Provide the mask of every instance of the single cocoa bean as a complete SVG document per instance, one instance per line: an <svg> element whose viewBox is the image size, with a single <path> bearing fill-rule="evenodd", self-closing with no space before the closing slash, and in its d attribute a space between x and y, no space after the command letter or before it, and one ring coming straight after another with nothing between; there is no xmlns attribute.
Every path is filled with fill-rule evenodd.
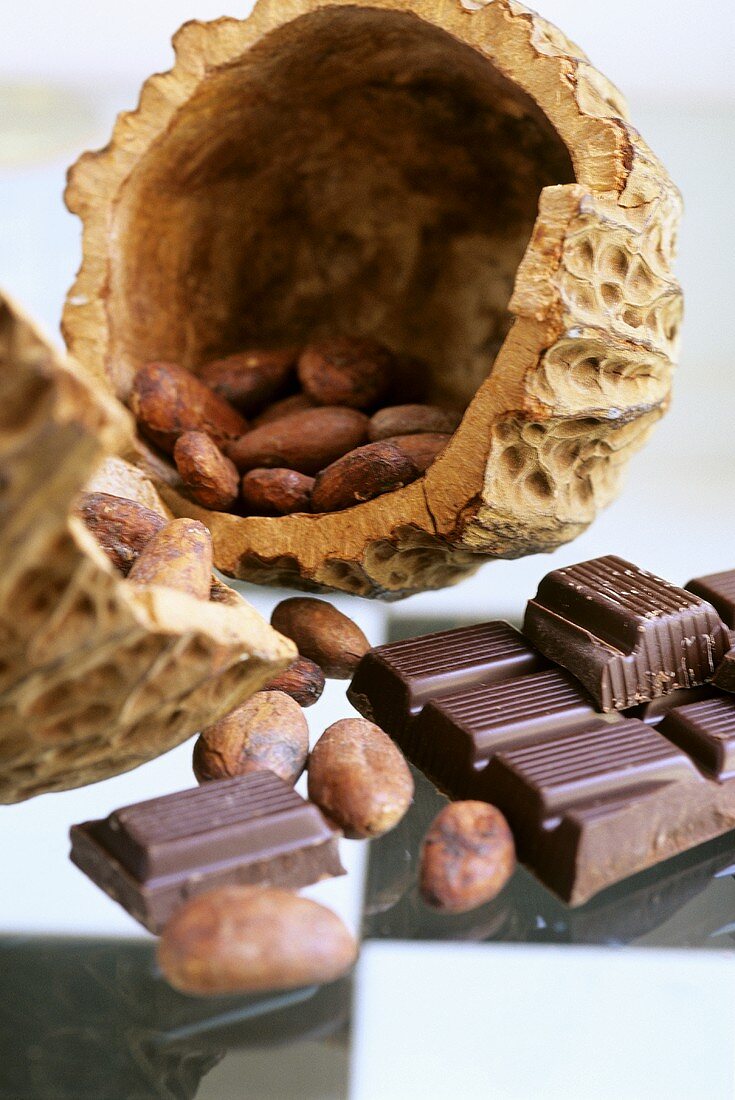
<svg viewBox="0 0 735 1100"><path fill-rule="evenodd" d="M241 483L241 496L244 509L247 514L270 516L288 515L297 512L309 512L311 508L311 494L314 483L313 478L293 470L274 468L251 470L243 476Z"/></svg>
<svg viewBox="0 0 735 1100"><path fill-rule="evenodd" d="M451 434L437 433L423 433L421 434L396 436L383 441L393 443L408 456L422 475L428 469L439 456L452 438Z"/></svg>
<svg viewBox="0 0 735 1100"><path fill-rule="evenodd" d="M130 406L143 433L167 453L171 453L179 436L188 431L203 431L218 445L239 438L248 430L247 422L237 411L189 371L175 364L163 362L153 362L142 367L136 375L130 399Z"/></svg>
<svg viewBox="0 0 735 1100"><path fill-rule="evenodd" d="M368 417L354 409L333 407L308 410L295 413L254 429L227 447L226 452L242 473L260 467L293 469L311 476L364 442L367 437Z"/></svg>
<svg viewBox="0 0 735 1100"><path fill-rule="evenodd" d="M314 408L315 404L304 393L297 393L275 402L260 413L252 422L252 427L259 427L264 424L271 423L288 415Z"/></svg>
<svg viewBox="0 0 735 1100"><path fill-rule="evenodd" d="M372 416L368 431L370 441L377 441L394 437L422 433L452 433L458 426L462 414L454 410L429 405L415 404L407 404L383 408Z"/></svg>
<svg viewBox="0 0 735 1100"><path fill-rule="evenodd" d="M204 893L184 905L167 924L160 939L157 952L158 964L169 983L182 992L198 996L241 994L293 988L332 981L347 972L355 962L358 950L354 938L336 914L315 902L283 889L252 886L226 886Z"/></svg>
<svg viewBox="0 0 735 1100"><path fill-rule="evenodd" d="M212 578L213 554L211 534L203 524L194 520L182 518L171 521L152 538L141 552L128 574L128 580L139 585L158 585L176 589L201 599L209 599Z"/></svg>
<svg viewBox="0 0 735 1100"><path fill-rule="evenodd" d="M276 350L252 349L208 363L197 372L203 382L245 415L249 416L261 410L267 403L280 396L295 380L295 369L298 353L297 349Z"/></svg>
<svg viewBox="0 0 735 1100"><path fill-rule="evenodd" d="M306 708L317 702L323 693L325 682L324 672L315 662L305 657L299 656L290 666L267 684L264 690L284 692L297 702L300 707Z"/></svg>
<svg viewBox="0 0 735 1100"><path fill-rule="evenodd" d="M327 601L308 597L292 597L279 603L272 613L271 623L277 631L294 641L300 655L308 658L318 664L328 678L347 679L351 677L359 661L370 648L370 644L361 629L349 618Z"/></svg>
<svg viewBox="0 0 735 1100"><path fill-rule="evenodd" d="M318 405L346 406L358 409L368 409L375 406L388 390L394 358L385 347L371 340L336 337L309 346L302 353L298 362L298 376L305 393Z"/></svg>
<svg viewBox="0 0 735 1100"><path fill-rule="evenodd" d="M84 493L80 497L75 510L97 540L112 563L123 575L127 575L139 554L155 534L167 525L165 517L135 501L100 492Z"/></svg>
<svg viewBox="0 0 735 1100"><path fill-rule="evenodd" d="M331 464L317 475L311 497L312 512L318 513L339 511L401 487L415 480L419 475L420 471L409 455L392 441L383 440L357 448Z"/></svg>
<svg viewBox="0 0 735 1100"><path fill-rule="evenodd" d="M512 833L504 817L498 809L484 802L474 801L459 801L448 804L437 816L427 832L421 851L420 890L425 901L432 907L454 913L466 912L495 898L512 875L515 867L515 848Z"/></svg>
<svg viewBox="0 0 735 1100"><path fill-rule="evenodd" d="M272 771L287 783L295 783L304 769L309 747L309 734L307 722L299 704L287 694L279 690L261 690L234 711L203 731L195 744L193 756L193 769L198 782L234 777L265 769Z"/></svg>
<svg viewBox="0 0 735 1100"><path fill-rule="evenodd" d="M327 729L317 742L310 756L308 768L308 797L343 829L346 836L354 839L380 836L392 829L404 816L413 799L414 785L410 770L398 747L379 727L363 719L345 719L336 722Z"/></svg>
<svg viewBox="0 0 735 1100"><path fill-rule="evenodd" d="M175 443L173 454L175 464L189 495L197 502L208 509L220 511L230 508L238 496L240 478L236 467L220 450L208 435L202 432L185 432Z"/></svg>

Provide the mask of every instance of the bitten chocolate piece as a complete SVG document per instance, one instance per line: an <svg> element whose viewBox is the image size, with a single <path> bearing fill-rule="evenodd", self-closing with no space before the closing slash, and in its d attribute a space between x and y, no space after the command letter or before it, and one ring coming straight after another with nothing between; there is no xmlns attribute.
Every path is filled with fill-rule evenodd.
<svg viewBox="0 0 735 1100"><path fill-rule="evenodd" d="M154 934L159 932L176 909L189 898L218 886L234 884L262 884L298 888L344 872L338 854L339 833L317 809L271 772L262 771L118 809L106 819L87 822L71 828L71 860L97 884Z"/></svg>
<svg viewBox="0 0 735 1100"><path fill-rule="evenodd" d="M499 807L512 826L520 859L548 886L569 903L576 906L614 883L735 828L735 702L709 686L679 691L635 711L648 720L600 713L578 683L561 669L534 665L535 652L504 623L446 633L453 644L435 645L431 636L380 647L363 657L347 695L365 716L381 715L380 724L394 737L410 761L453 798L481 798ZM471 661L458 670L464 634L473 639ZM487 680L473 683L473 675Z"/></svg>
<svg viewBox="0 0 735 1100"><path fill-rule="evenodd" d="M544 654L570 671L591 693L603 710L625 709L680 688L690 688L711 680L729 646L729 635L713 606L698 596L673 585L618 557L608 556L551 572L542 580L535 598L528 603L523 628L524 635Z"/></svg>

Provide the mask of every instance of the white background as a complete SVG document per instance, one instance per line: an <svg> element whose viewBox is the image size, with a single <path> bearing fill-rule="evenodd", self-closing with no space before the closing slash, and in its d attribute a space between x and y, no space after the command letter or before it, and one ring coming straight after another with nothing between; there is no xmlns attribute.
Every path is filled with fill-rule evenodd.
<svg viewBox="0 0 735 1100"><path fill-rule="evenodd" d="M538 0L530 4L577 41L597 64L631 96L643 95L689 101L692 95L710 98L734 97L733 56L735 49L735 3L731 0L709 0L704 5L685 0ZM141 77L171 64L166 42L178 25L192 18L211 19L223 15L243 17L253 5L223 0L24 0L17 4L8 4L0 38L0 74L43 74L83 81L90 75L109 81L134 75Z"/></svg>

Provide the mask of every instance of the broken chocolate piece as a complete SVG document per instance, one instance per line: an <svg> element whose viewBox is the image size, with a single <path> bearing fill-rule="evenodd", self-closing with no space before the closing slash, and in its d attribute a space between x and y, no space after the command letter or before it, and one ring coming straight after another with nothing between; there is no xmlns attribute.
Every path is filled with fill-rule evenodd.
<svg viewBox="0 0 735 1100"><path fill-rule="evenodd" d="M105 819L71 827L72 861L149 930L158 933L176 909L187 899L215 887L233 884L263 884L288 887L301 887L344 872L338 854L339 831L325 819L317 807L301 798L290 786L266 770L121 808Z"/></svg>
<svg viewBox="0 0 735 1100"><path fill-rule="evenodd" d="M523 629L524 635L545 655L569 670L591 693L603 710L625 709L680 688L690 688L711 680L729 646L729 634L710 603L653 575L618 557L607 556L551 572L542 580L535 598L528 603Z"/></svg>

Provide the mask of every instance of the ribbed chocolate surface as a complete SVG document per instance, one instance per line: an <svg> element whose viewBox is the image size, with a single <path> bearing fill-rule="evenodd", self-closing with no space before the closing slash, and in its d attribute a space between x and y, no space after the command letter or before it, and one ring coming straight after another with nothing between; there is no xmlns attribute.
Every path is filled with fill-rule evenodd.
<svg viewBox="0 0 735 1100"><path fill-rule="evenodd" d="M518 632L505 622L497 621L422 636L393 643L376 648L374 652L404 676L412 678L426 678L451 670L458 670L486 664L491 661L502 661L525 658L529 652L529 646Z"/></svg>
<svg viewBox="0 0 735 1100"><path fill-rule="evenodd" d="M262 771L229 780L208 783L198 788L120 809L95 827L97 837L125 868L142 881L156 876L191 873L201 865L247 859L265 859L286 851L323 843L336 835L316 807L305 800L272 772Z"/></svg>
<svg viewBox="0 0 735 1100"><path fill-rule="evenodd" d="M735 570L730 570L693 579L686 586L687 590L710 602L715 608L722 619L731 630L735 628Z"/></svg>
<svg viewBox="0 0 735 1100"><path fill-rule="evenodd" d="M530 799L541 804L545 813L559 812L576 803L598 798L623 797L629 791L651 785L667 783L693 776L695 771L688 757L648 725L633 719L503 753L498 759L499 765L515 773Z"/></svg>
<svg viewBox="0 0 735 1100"><path fill-rule="evenodd" d="M720 779L735 773L735 698L719 696L709 699L692 703L673 709L667 714L658 727L661 732L686 751L703 767L716 773Z"/></svg>
<svg viewBox="0 0 735 1100"><path fill-rule="evenodd" d="M417 721L417 731L431 726L435 720L434 709L447 721L461 729L474 745L475 761L486 759L501 747L539 737L560 726L571 730L592 719L596 712L589 698L576 686L571 677L558 670L549 670L439 698L428 706Z"/></svg>

